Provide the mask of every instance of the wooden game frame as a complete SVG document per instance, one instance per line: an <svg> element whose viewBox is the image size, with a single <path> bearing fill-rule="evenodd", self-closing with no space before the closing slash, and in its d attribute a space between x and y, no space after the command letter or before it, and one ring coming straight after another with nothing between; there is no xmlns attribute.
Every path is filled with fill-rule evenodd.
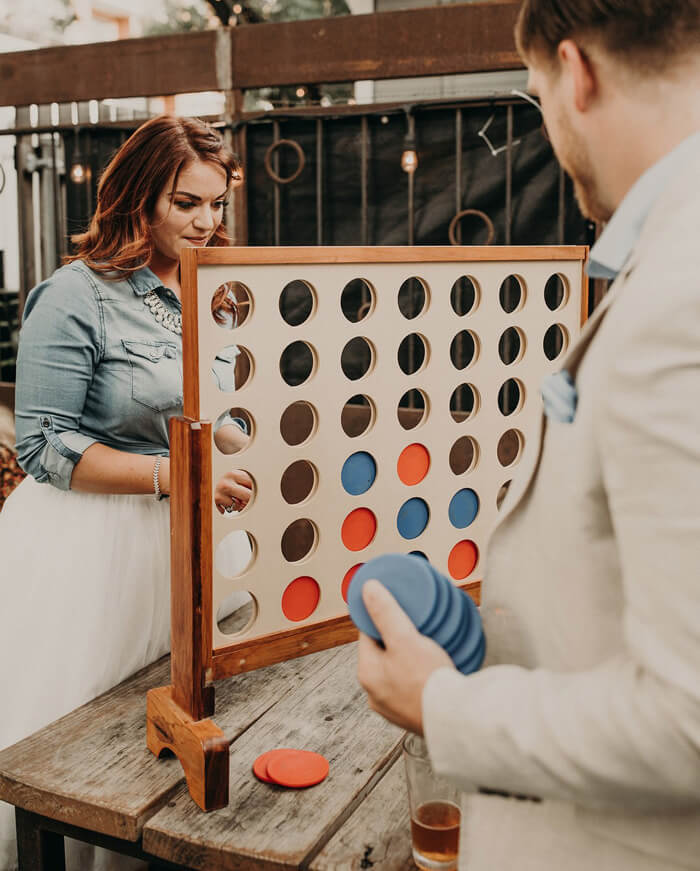
<svg viewBox="0 0 700 871"><path fill-rule="evenodd" d="M348 615L233 643L216 650L213 645L212 540L213 500L212 463L212 422L200 420L198 333L198 266L203 265L289 265L373 263L452 263L482 261L580 261L582 287L580 321L582 326L588 315L588 283L584 268L588 250L586 246L360 247L325 248L187 248L181 254L181 276L183 315L184 416L170 420L171 492L171 685L149 691L147 701L147 745L156 756L169 749L180 758L192 797L204 811L222 807L228 803L228 741L210 718L214 711L214 689L212 681L356 640L358 633ZM480 580L460 585L480 602Z"/></svg>

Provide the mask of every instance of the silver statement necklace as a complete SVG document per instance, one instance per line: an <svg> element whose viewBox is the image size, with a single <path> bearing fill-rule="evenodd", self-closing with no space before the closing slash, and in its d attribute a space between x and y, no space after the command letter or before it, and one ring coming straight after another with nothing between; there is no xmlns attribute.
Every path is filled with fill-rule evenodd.
<svg viewBox="0 0 700 871"><path fill-rule="evenodd" d="M182 332L182 318L180 314L174 314L167 309L154 290L149 290L143 298L144 304L149 308L156 321L173 333L180 335Z"/></svg>

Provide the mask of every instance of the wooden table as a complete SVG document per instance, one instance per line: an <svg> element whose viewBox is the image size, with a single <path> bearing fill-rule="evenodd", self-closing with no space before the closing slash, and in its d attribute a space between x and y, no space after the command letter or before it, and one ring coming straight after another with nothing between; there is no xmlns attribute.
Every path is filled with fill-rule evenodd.
<svg viewBox="0 0 700 871"><path fill-rule="evenodd" d="M356 647L355 643L235 677L218 683L215 720L231 742L229 807L205 815L188 795L179 763L173 758L157 760L147 751L145 739L145 697L147 689L168 683L168 659L150 666L116 688L0 754L0 798L16 806L20 871L63 871L63 835L70 836L148 860L157 868L220 869L370 869L384 871L413 868L405 781L400 756L401 732L370 711L356 677ZM328 757L331 773L323 784L304 790L287 790L258 782L250 765L261 752L277 747L312 749Z"/></svg>

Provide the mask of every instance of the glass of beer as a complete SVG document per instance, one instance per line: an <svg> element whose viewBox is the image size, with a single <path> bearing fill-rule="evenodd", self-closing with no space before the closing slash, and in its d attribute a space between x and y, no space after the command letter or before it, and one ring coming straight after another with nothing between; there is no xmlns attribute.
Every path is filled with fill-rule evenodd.
<svg viewBox="0 0 700 871"><path fill-rule="evenodd" d="M403 742L403 756L405 764L410 809L413 859L418 867L424 871L452 871L457 868L461 814L458 788L447 781L436 776L432 769L424 740L416 735L408 733Z"/></svg>

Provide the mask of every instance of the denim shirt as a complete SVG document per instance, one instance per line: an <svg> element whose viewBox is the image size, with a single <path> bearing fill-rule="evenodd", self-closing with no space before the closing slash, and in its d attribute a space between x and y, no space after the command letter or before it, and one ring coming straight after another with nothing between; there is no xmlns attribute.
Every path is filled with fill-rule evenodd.
<svg viewBox="0 0 700 871"><path fill-rule="evenodd" d="M40 482L47 482L63 490L69 489L73 469L86 449L96 442L121 451L149 455L169 455L168 421L183 412L181 337L158 323L143 298L154 289L168 310L179 315L182 303L146 266L123 280L108 280L78 260L64 266L30 292L25 306L17 362L16 413L17 453L20 466ZM237 349L233 346L217 358L212 373L223 390L233 390L233 370Z"/></svg>

